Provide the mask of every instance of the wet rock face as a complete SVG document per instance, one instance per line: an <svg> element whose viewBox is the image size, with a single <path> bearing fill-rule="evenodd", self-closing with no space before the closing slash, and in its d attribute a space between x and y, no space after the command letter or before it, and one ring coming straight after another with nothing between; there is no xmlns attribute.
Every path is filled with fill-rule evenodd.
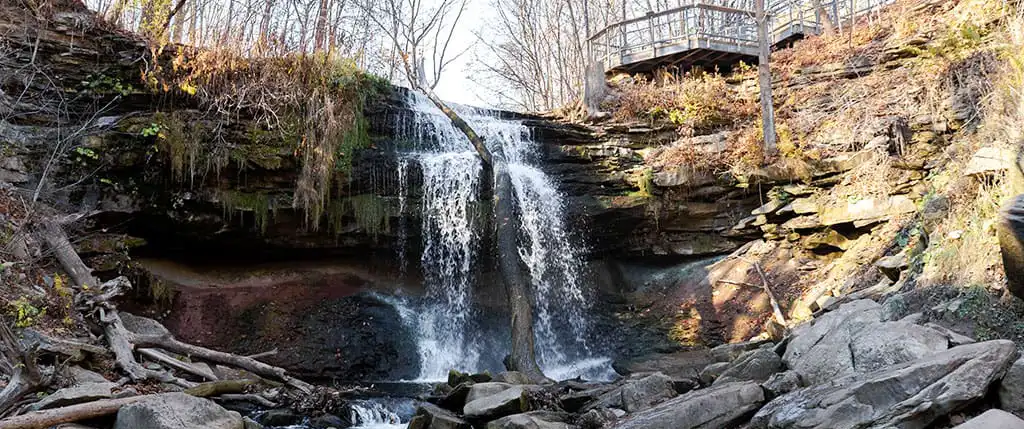
<svg viewBox="0 0 1024 429"><path fill-rule="evenodd" d="M245 354L278 349L278 353L264 358L268 363L283 367L301 376L315 378L328 378L349 381L361 381L415 378L419 373L419 358L413 334L403 325L401 317L391 305L369 295L332 296L331 289L338 286L295 285L251 289L228 288L200 293L193 291L179 295L176 302L180 309L172 312L167 324L181 339Z"/></svg>

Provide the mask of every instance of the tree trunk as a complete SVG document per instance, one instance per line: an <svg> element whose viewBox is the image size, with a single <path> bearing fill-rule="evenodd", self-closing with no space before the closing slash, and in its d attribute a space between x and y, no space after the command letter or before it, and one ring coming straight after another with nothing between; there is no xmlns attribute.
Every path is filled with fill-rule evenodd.
<svg viewBox="0 0 1024 429"><path fill-rule="evenodd" d="M263 53L267 46L270 33L270 25L274 3L274 0L265 0L264 7L261 17L259 27L259 33L257 37L257 42L256 46L258 55L259 54Z"/></svg>
<svg viewBox="0 0 1024 429"><path fill-rule="evenodd" d="M832 21L827 11L823 6L820 0L812 0L812 4L815 10L819 20L824 28L826 34L831 34L835 32L835 26Z"/></svg>
<svg viewBox="0 0 1024 429"><path fill-rule="evenodd" d="M504 280L510 308L512 351L506 363L507 369L522 372L535 382L539 383L548 381L536 362L533 324L532 307L528 287L524 281L526 274L522 268L517 245L517 233L512 186L507 168L499 166L494 177L494 209L495 233L497 237L497 256L501 273Z"/></svg>
<svg viewBox="0 0 1024 429"><path fill-rule="evenodd" d="M320 7L318 13L317 21L315 25L315 38L314 51L319 52L323 51L326 39L328 18L328 14L330 6L330 0L320 0Z"/></svg>
<svg viewBox="0 0 1024 429"><path fill-rule="evenodd" d="M774 154L776 150L776 140L771 82L770 59L770 48L771 42L768 30L768 22L765 10L764 0L755 0L755 16L758 28L758 48L759 53L758 78L760 93L760 101L763 124L764 152L766 156Z"/></svg>

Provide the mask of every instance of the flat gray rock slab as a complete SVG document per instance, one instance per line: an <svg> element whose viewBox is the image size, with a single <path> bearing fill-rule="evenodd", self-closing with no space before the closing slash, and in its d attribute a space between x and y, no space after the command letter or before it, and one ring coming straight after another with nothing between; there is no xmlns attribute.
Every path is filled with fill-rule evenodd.
<svg viewBox="0 0 1024 429"><path fill-rule="evenodd" d="M722 429L735 427L740 422L758 409L765 399L763 389L755 382L738 382L736 383L726 383L690 392L628 417L618 422L612 428L621 429Z"/></svg>
<svg viewBox="0 0 1024 429"><path fill-rule="evenodd" d="M1010 413L997 409L992 409L962 424L956 426L952 429L1024 429L1024 421Z"/></svg>
<svg viewBox="0 0 1024 429"><path fill-rule="evenodd" d="M808 385L823 383L846 375L870 372L893 365L916 360L947 349L949 345L946 335L933 329L906 322L881 322L881 306L870 300L859 300L844 304L837 309L823 315L809 323L794 329L793 338L786 348L782 361L789 367L798 372Z"/></svg>
<svg viewBox="0 0 1024 429"><path fill-rule="evenodd" d="M239 413L227 410L212 401L196 397L183 393L168 393L154 396L148 399L128 405L120 409L113 429L236 429L244 429L244 422Z"/></svg>
<svg viewBox="0 0 1024 429"><path fill-rule="evenodd" d="M923 428L937 419L985 397L991 385L1001 378L1018 354L1013 341L995 340L956 347L921 359L873 372L842 377L783 395L765 405L750 422L750 428L805 429Z"/></svg>
<svg viewBox="0 0 1024 429"><path fill-rule="evenodd" d="M521 413L527 411L529 406L526 392L521 386L515 386L495 394L477 399L467 402L464 408L464 414L467 419L476 420L488 420L503 417L508 415Z"/></svg>

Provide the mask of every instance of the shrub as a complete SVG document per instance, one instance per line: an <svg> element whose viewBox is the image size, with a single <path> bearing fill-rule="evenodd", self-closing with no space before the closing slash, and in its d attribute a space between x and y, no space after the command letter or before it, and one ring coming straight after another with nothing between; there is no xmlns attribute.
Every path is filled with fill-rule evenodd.
<svg viewBox="0 0 1024 429"><path fill-rule="evenodd" d="M616 118L626 120L633 119L666 120L678 126L684 134L702 133L710 131L743 119L749 116L751 111L756 109L751 100L745 99L734 89L729 86L721 75L716 73L695 73L660 86L641 80L620 86L621 94L616 112Z"/></svg>

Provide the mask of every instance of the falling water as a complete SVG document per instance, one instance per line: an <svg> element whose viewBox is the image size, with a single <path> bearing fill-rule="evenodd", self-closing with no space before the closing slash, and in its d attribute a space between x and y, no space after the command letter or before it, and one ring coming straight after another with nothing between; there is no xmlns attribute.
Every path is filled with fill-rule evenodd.
<svg viewBox="0 0 1024 429"><path fill-rule="evenodd" d="M412 141L412 150L400 155L399 179L403 188L409 185L407 161L418 163L423 176L421 205L424 250L421 262L427 286L428 302L420 308L399 310L405 320L417 326L422 380L442 380L450 369L479 370L482 347L470 339L469 331L473 325L472 284L480 233L473 206L479 197L482 166L469 142L436 107L423 97L413 95L408 102L414 111L411 122L403 126L405 138ZM607 359L592 359L585 340L587 330L585 314L589 302L582 286L580 252L573 244L566 226L564 198L547 175L535 165L539 157L529 129L521 121L501 119L480 110L458 107L459 112L492 148L504 152L520 215L521 244L519 254L531 277L536 305L535 334L539 361L545 372L562 379L580 376L603 377L609 370ZM400 197L404 207L406 197L403 193Z"/></svg>
<svg viewBox="0 0 1024 429"><path fill-rule="evenodd" d="M400 416L379 402L369 401L355 401L349 404L350 412L350 419L355 429L398 429L403 428L407 425L402 424Z"/></svg>

